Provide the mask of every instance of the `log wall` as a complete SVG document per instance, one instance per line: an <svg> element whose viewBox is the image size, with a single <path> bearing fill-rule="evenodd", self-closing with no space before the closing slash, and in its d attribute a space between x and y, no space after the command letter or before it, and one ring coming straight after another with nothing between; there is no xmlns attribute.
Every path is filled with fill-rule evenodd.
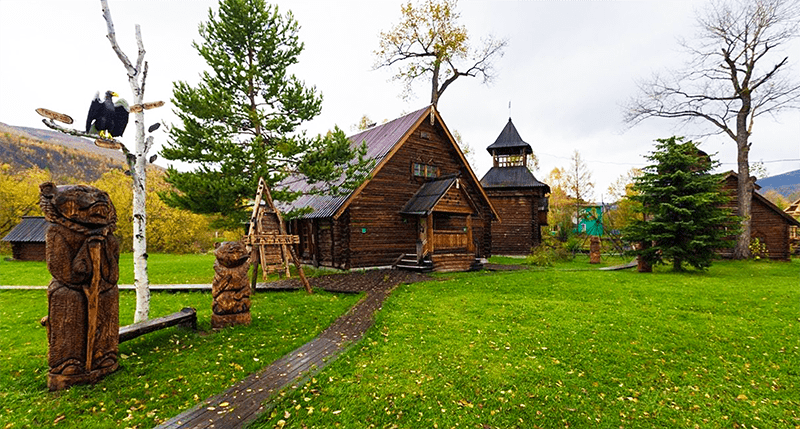
<svg viewBox="0 0 800 429"><path fill-rule="evenodd" d="M493 205L500 215L501 221L492 223L492 239L493 253L500 255L527 255L531 253L531 249L539 244L541 240L539 215L538 211L539 201L538 191L530 190L504 190L495 188L486 190Z"/></svg>
<svg viewBox="0 0 800 429"><path fill-rule="evenodd" d="M14 260L23 261L44 261L46 253L45 247L45 243L25 242L15 242L11 244L12 250L12 256Z"/></svg>
<svg viewBox="0 0 800 429"><path fill-rule="evenodd" d="M790 260L790 222L779 213L779 209L764 201L756 195L755 190L751 206L751 238L758 238L761 242L766 244L770 259L786 261ZM727 176L723 190L732 198L727 206L735 215L738 199L736 193L737 181L736 176ZM724 257L732 257L734 248L726 248L719 251L720 255Z"/></svg>
<svg viewBox="0 0 800 429"><path fill-rule="evenodd" d="M434 128L426 118L420 125L349 206L350 216L350 263L352 267L384 266L391 265L401 253L415 253L418 236L417 217L404 216L399 213L403 206L425 182L425 178L412 176L413 162L439 167L439 175L460 174L463 188L478 207L479 214L473 218L473 237L480 238L476 255L488 257L491 251L491 227L491 212L480 195L479 184L473 183L466 167L461 162L455 150L446 139L444 132L438 123Z"/></svg>

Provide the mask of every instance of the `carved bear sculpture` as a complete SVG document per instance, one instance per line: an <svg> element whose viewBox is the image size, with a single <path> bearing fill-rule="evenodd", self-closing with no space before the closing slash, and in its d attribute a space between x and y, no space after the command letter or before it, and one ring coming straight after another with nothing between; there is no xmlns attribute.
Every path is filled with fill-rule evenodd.
<svg viewBox="0 0 800 429"><path fill-rule="evenodd" d="M117 285L119 273L119 244L113 233L116 227L116 211L107 193L94 187L82 185L57 186L49 182L40 185L40 204L46 219L50 224L46 234L46 255L47 267L53 277L48 288L48 315L43 322L47 326L49 374L48 384L49 390L60 390L76 384L93 383L118 368L119 294Z"/></svg>
<svg viewBox="0 0 800 429"><path fill-rule="evenodd" d="M250 306L250 288L248 280L249 256L245 245L241 242L215 243L215 254L216 260L214 265L215 275L213 280L212 289L213 302L212 307L212 328L217 329L232 325L247 324L251 323Z"/></svg>

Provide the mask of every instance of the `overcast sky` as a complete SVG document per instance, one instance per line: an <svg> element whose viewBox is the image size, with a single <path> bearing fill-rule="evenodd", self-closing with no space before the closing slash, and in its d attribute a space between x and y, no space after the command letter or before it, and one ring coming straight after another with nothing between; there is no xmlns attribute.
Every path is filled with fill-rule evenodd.
<svg viewBox="0 0 800 429"><path fill-rule="evenodd" d="M490 34L510 40L503 57L496 62L497 78L488 86L475 79L461 78L448 88L439 103L439 111L451 131L456 130L475 151L475 171L479 178L491 167L491 157L484 149L495 140L510 116L521 134L541 160L536 177L542 181L554 167L566 167L573 150L578 150L594 176L595 199L608 201L607 185L629 169L646 165L642 156L653 149L653 139L679 135L694 136L709 128L678 128L677 122L653 118L630 130L622 121L622 105L637 92L636 82L668 67L677 68L688 58L680 49L676 39L695 35L695 10L705 7L706 1L461 1L458 9L473 41ZM133 99L124 69L109 45L99 0L0 0L0 121L11 125L45 128L34 109L44 107L71 115L81 128L93 94L111 88L129 100ZM323 133L337 125L349 134L364 113L379 123L428 105L430 89L427 82L418 84L415 99L400 100L401 84L390 80L392 73L387 69L372 70L380 33L399 21L401 1L366 0L280 1L275 2L283 12L291 10L302 27L299 35L306 48L292 72L324 94L322 115L303 126L310 134ZM216 0L109 0L119 44L133 61L136 56L134 24L140 24L149 68L145 100L166 100L167 106L146 112L146 122L176 123L170 102L173 81L197 82L204 64L191 45L198 37L197 24L207 20L209 7L216 9ZM800 111L758 118L752 138L751 162L763 160L771 176L800 168ZM716 155L725 171L737 168L735 143L723 135L701 138L703 150ZM793 74L800 77L800 40L795 40L781 52L789 57ZM153 154L168 137L159 130ZM133 132L122 137L132 147Z"/></svg>

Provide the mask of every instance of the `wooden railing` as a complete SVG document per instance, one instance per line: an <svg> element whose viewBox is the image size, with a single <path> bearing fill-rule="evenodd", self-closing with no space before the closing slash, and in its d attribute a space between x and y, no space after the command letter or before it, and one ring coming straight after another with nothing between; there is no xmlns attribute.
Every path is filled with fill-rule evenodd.
<svg viewBox="0 0 800 429"><path fill-rule="evenodd" d="M459 231L448 231L436 230L433 235L433 243L434 249L462 249L469 250L470 245L467 233Z"/></svg>

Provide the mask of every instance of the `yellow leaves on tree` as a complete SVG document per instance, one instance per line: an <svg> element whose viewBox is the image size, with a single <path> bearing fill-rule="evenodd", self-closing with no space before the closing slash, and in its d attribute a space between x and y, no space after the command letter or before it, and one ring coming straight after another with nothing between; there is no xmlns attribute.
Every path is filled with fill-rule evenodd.
<svg viewBox="0 0 800 429"><path fill-rule="evenodd" d="M190 253L210 250L213 246L216 232L210 228L211 219L207 216L197 214L167 206L156 193L166 191L171 187L163 179L163 172L148 170L146 211L147 215L147 244L149 252L178 253ZM101 179L95 182L94 186L107 191L115 205L118 216L118 228L116 234L120 240L121 248L126 251L131 249L133 240L131 178L118 170L113 170L104 174Z"/></svg>
<svg viewBox="0 0 800 429"><path fill-rule="evenodd" d="M481 46L471 50L466 27L458 23L460 15L456 10L457 0L424 0L416 5L409 2L401 6L401 21L389 31L380 33L379 48L375 53L376 59L375 68L398 66L394 79L404 82L403 98L407 98L413 93L411 85L419 78L430 78L432 87L431 103L435 106L444 90L456 79L461 76L482 77L485 83L493 78L492 67L493 58L502 56L502 51L508 42L504 39L496 40L491 37L485 39Z"/></svg>
<svg viewBox="0 0 800 429"><path fill-rule="evenodd" d="M9 164L0 164L0 237L4 236L21 221L22 216L31 216L42 215L38 204L39 200L39 184L51 180L50 172L37 168L33 168L21 173L13 171ZM0 246L7 246L7 242L0 242ZM9 248L0 248L0 251L7 251Z"/></svg>

